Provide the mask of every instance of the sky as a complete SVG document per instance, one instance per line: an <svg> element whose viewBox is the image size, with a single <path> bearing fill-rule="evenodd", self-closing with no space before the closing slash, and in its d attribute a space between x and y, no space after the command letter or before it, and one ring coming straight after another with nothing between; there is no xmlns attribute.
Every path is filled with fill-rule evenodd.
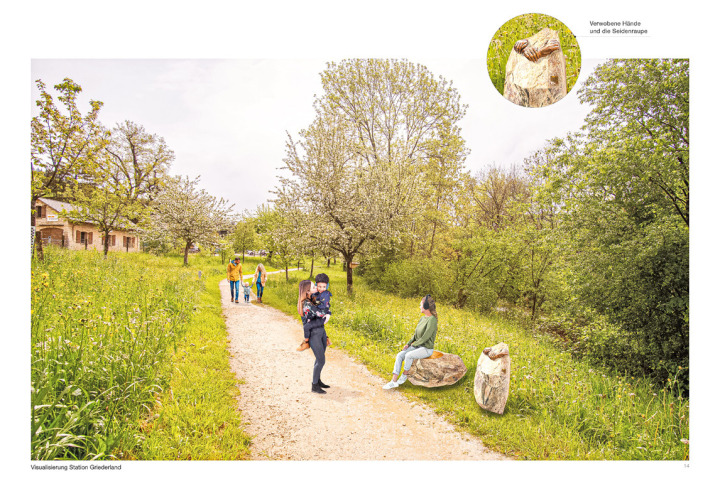
<svg viewBox="0 0 720 491"><path fill-rule="evenodd" d="M224 198L235 205L234 211L253 210L269 199L285 155L288 134L295 138L300 130L308 126L314 118L313 100L323 93L319 77L329 61L342 61L336 58L319 59L247 59L229 60L193 59L33 59L31 66L31 80L41 79L49 88L68 77L83 87L77 106L86 113L91 99L103 101L100 119L107 128L127 119L143 125L147 132L161 136L176 154L170 173L201 177L200 186L215 196ZM429 59L409 57L409 61L426 66L434 75L452 81L468 111L458 125L470 151L465 167L473 174L491 165L506 167L520 163L547 140L579 129L590 107L577 101L577 89L600 60L584 60L580 80L566 97L551 106L539 110L521 107L506 100L491 84L484 59ZM37 100L40 91L35 87L32 100Z"/></svg>
<svg viewBox="0 0 720 491"><path fill-rule="evenodd" d="M719 343L716 312L717 276L720 272L717 250L717 91L712 37L716 17L707 3L694 0L670 4L613 0L598 2L520 0L484 3L470 0L366 0L352 3L327 0L258 2L207 0L201 4L184 0L126 0L118 2L35 0L6 6L0 31L3 165L2 198L6 231L3 252L8 264L2 284L5 334L0 359L6 377L5 400L19 403L2 405L2 418L11 423L0 460L14 475L40 488L65 484L88 487L100 482L109 489L124 489L136 482L206 485L223 479L249 489L261 487L256 482L272 480L301 489L318 475L324 485L366 490L365 480L399 484L410 476L423 476L423 487L444 487L460 482L474 487L494 485L528 487L546 482L567 490L580 478L584 489L619 487L693 488L716 463L718 429L711 412L716 406L712 361ZM286 131L294 135L311 122L313 95L320 92L319 76L326 62L358 57L400 58L426 65L431 72L453 81L469 111L460 124L471 153L465 165L473 173L492 163L505 166L520 162L547 139L580 128L586 110L575 99L577 88L555 105L541 109L519 108L502 99L491 85L484 66L487 47L496 29L516 15L538 11L561 20L576 34L583 56L581 80L589 74L594 63L610 58L679 57L691 59L691 187L692 191L691 264L691 462L609 463L538 463L524 472L496 463L389 462L380 464L307 462L282 467L246 463L224 466L219 463L124 463L122 474L40 474L29 469L27 397L30 382L28 358L20 355L29 352L30 269L28 260L29 240L27 205L30 119L37 94L32 81L40 77L50 86L68 76L81 85L85 96L105 102L100 119L109 126L126 119L143 125L147 131L163 137L176 154L172 173L201 177L201 185L212 194L232 201L237 211L252 209L267 200L284 153ZM639 37L590 34L590 21L641 21L650 33Z"/></svg>

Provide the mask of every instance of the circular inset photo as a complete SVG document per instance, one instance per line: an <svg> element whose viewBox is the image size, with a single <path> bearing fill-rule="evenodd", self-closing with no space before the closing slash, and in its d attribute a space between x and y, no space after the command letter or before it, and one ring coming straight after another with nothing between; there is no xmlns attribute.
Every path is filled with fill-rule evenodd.
<svg viewBox="0 0 720 491"><path fill-rule="evenodd" d="M487 56L488 73L493 84L503 97L520 106L537 108L550 105L560 100L572 89L580 73L581 61L580 50L575 36L562 22L548 15L533 13L517 16L504 24L498 29L489 45Z"/></svg>

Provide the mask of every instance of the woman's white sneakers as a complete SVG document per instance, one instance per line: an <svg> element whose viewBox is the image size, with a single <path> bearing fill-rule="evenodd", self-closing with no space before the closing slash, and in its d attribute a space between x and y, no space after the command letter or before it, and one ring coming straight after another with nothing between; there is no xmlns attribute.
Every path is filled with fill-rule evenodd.
<svg viewBox="0 0 720 491"><path fill-rule="evenodd" d="M402 384L407 380L407 376L403 374L398 378L399 379L395 382L396 381L391 381L384 385L383 388L387 390L395 388Z"/></svg>

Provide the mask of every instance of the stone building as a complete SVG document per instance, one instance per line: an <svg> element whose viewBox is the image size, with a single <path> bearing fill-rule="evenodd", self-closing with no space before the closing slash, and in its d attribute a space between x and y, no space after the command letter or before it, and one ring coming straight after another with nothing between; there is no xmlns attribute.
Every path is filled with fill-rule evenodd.
<svg viewBox="0 0 720 491"><path fill-rule="evenodd" d="M101 231L94 224L68 219L60 214L64 211L72 211L76 208L71 204L47 198L40 198L35 202L36 218L36 230L40 232L43 245L53 245L75 250L88 249L104 250L104 237ZM131 230L118 230L112 232L109 237L109 251L139 252L140 248L139 240L137 234Z"/></svg>

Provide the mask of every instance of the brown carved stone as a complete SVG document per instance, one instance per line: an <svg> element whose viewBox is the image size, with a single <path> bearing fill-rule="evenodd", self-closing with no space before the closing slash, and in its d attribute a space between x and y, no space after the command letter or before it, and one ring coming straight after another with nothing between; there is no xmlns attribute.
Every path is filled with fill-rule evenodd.
<svg viewBox="0 0 720 491"><path fill-rule="evenodd" d="M506 64L506 70L503 96L516 104L527 107L542 107L555 103L567 94L565 58L560 45L558 33L552 29L544 28L533 36L516 42Z"/></svg>
<svg viewBox="0 0 720 491"><path fill-rule="evenodd" d="M427 358L416 360L409 369L407 376L409 381L414 385L419 385L427 387L436 387L450 385L454 384L464 376L467 371L466 367L459 356L454 354L438 352L436 349L431 356Z"/></svg>
<svg viewBox="0 0 720 491"><path fill-rule="evenodd" d="M500 343L489 348L485 348L479 358L474 383L474 393L476 401L483 409L499 414L503 414L509 393L510 375L510 364L509 349L506 343Z"/></svg>

